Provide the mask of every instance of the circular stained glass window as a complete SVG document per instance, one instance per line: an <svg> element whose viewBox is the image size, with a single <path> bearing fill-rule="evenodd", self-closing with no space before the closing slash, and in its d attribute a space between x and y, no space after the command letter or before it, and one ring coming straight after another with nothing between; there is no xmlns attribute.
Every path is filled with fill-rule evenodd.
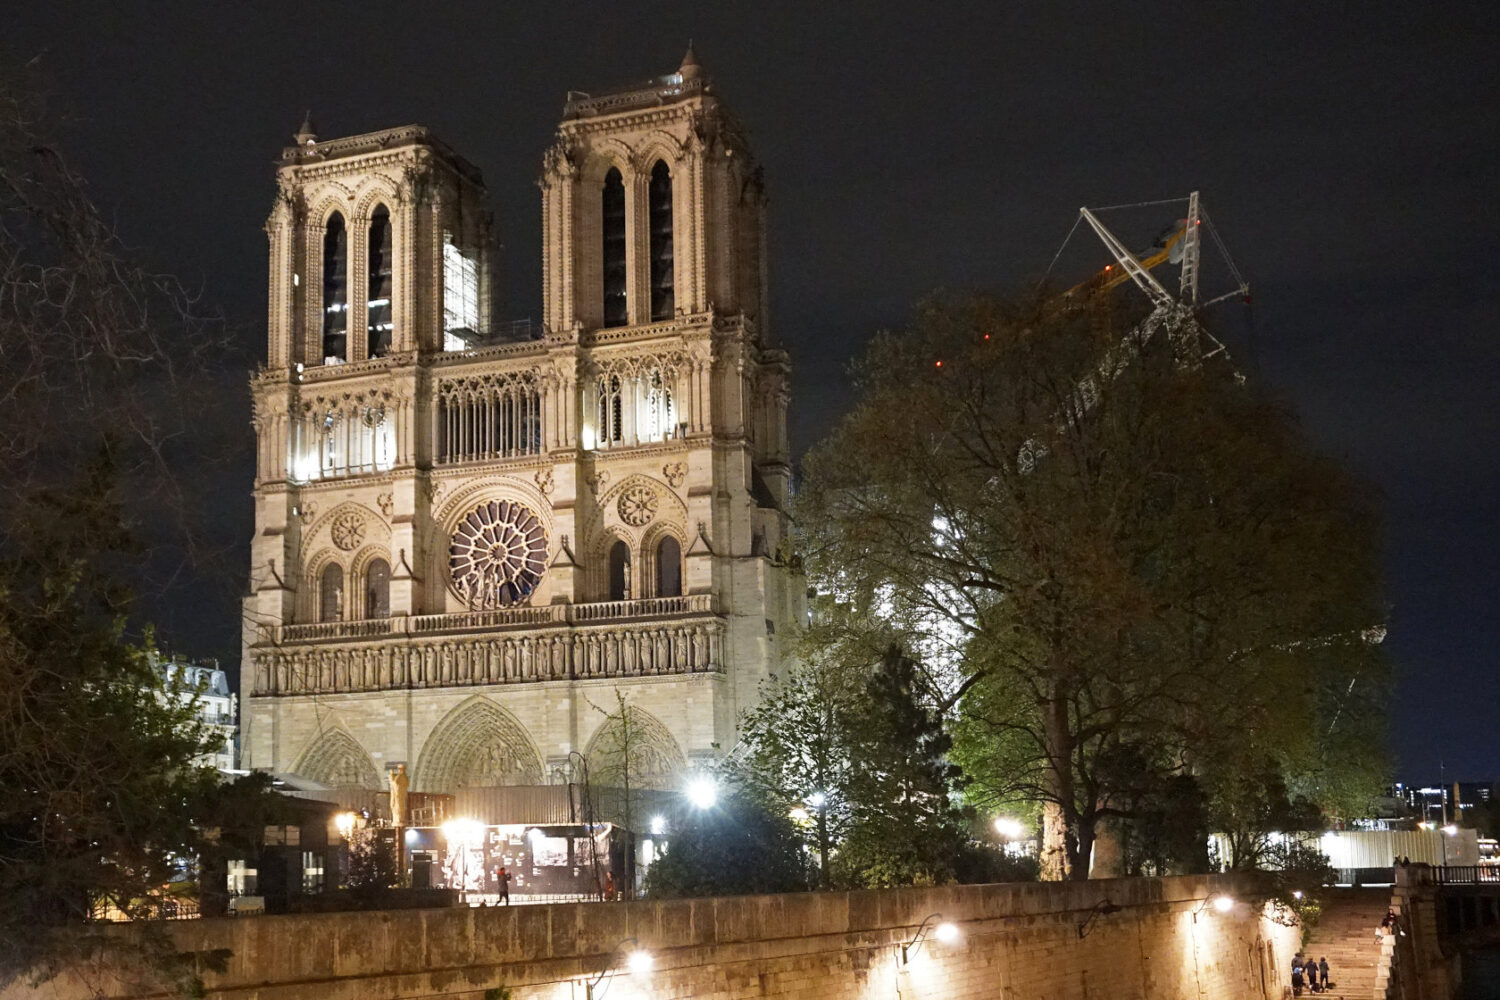
<svg viewBox="0 0 1500 1000"><path fill-rule="evenodd" d="M478 506L461 521L452 537L450 551L450 572L455 587L470 607L484 609L502 607L522 602L534 592L545 570L547 547L546 532L536 514L524 505L511 501L491 501Z"/></svg>

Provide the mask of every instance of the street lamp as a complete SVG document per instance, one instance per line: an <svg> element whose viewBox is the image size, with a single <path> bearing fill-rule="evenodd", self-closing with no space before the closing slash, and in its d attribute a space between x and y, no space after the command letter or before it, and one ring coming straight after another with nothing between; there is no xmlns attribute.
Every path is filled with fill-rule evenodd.
<svg viewBox="0 0 1500 1000"><path fill-rule="evenodd" d="M1193 923L1197 922L1198 915L1210 906L1216 911L1222 914L1227 914L1234 908L1235 904L1233 897L1224 894L1220 894L1206 898L1193 913Z"/></svg>
<svg viewBox="0 0 1500 1000"><path fill-rule="evenodd" d="M645 975L654 968L654 958L650 952L640 947L637 938L631 937L620 941L611 952L605 964L590 982L585 983L586 1000L601 1000L613 979L615 958L623 954L624 964L629 972L636 975Z"/></svg>
<svg viewBox="0 0 1500 1000"><path fill-rule="evenodd" d="M993 822L994 828L999 836L1007 841L1019 839L1024 835L1024 825L1018 820L1008 817L997 817Z"/></svg>
<svg viewBox="0 0 1500 1000"><path fill-rule="evenodd" d="M901 966L906 966L922 945L927 934L929 922L938 921L931 929L932 936L943 943L950 944L958 940L960 932L956 924L942 920L942 913L933 913L926 917L919 926L917 933L910 942L901 945Z"/></svg>
<svg viewBox="0 0 1500 1000"><path fill-rule="evenodd" d="M484 824L474 819L459 818L446 821L441 828L450 851L458 849L458 875L460 900L465 899L468 883L467 873L468 857L471 845L483 843Z"/></svg>
<svg viewBox="0 0 1500 1000"><path fill-rule="evenodd" d="M711 775L701 774L691 778L686 784L685 792L691 804L696 808L702 810L712 809L716 804L718 799L718 790L717 783Z"/></svg>

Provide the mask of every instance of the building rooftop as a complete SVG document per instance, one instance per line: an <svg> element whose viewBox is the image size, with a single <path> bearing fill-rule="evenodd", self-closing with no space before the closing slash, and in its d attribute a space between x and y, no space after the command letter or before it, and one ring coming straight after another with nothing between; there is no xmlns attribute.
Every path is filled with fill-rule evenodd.
<svg viewBox="0 0 1500 1000"><path fill-rule="evenodd" d="M711 92L708 79L690 44L681 64L676 72L641 82L637 82L587 93L578 91L569 91L565 105L564 120L571 120L671 104Z"/></svg>
<svg viewBox="0 0 1500 1000"><path fill-rule="evenodd" d="M413 124L350 136L319 141L309 115L294 135L294 145L284 147L279 166L303 165L415 146L425 146L437 153L464 177L478 184L483 184L481 171L435 135L429 127Z"/></svg>

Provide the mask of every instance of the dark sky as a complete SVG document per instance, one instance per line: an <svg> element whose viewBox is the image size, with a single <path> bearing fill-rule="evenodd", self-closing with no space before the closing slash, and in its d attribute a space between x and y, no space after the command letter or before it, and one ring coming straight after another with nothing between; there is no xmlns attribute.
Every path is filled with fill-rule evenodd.
<svg viewBox="0 0 1500 1000"><path fill-rule="evenodd" d="M1382 492L1388 523L1390 647L1401 675L1391 740L1402 776L1430 781L1444 759L1449 777L1500 779L1499 723L1500 423L1493 401L1500 364L1496 303L1500 287L1500 9L1494 4L1361 3L591 4L37 3L6 13L0 56L13 62L41 55L60 98L81 117L67 145L128 239L159 265L202 283L263 355L265 221L273 191L273 160L309 107L324 138L413 122L429 124L484 170L505 246L508 315L539 316L540 198L534 181L568 89L586 90L673 71L690 36L721 93L748 127L772 194L773 325L797 365L794 442L802 450L849 399L843 365L873 330L902 321L913 301L936 286L1010 288L1044 271L1080 207L1178 197L1198 188L1256 293L1252 317L1235 310L1218 317L1240 362L1294 405L1317 444L1350 462ZM240 547L201 592L224 595L211 609L166 618L179 646L235 658L239 621L229 580L240 586L251 517L248 461L220 489L218 530ZM1104 262L1095 246L1076 238L1063 262L1070 278ZM1169 210L1130 216L1136 235L1173 221ZM248 398L238 398L214 418L248 425Z"/></svg>

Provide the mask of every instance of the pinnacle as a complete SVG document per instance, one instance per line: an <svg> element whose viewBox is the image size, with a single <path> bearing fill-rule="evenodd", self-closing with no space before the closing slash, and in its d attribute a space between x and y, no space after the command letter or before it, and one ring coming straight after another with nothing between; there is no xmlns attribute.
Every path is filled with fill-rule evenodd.
<svg viewBox="0 0 1500 1000"><path fill-rule="evenodd" d="M677 73L685 79L694 79L700 77L704 71L696 57L691 40Z"/></svg>
<svg viewBox="0 0 1500 1000"><path fill-rule="evenodd" d="M317 137L314 124L312 122L310 110L305 113L303 122L294 136L294 141L300 145L305 145L315 142Z"/></svg>

